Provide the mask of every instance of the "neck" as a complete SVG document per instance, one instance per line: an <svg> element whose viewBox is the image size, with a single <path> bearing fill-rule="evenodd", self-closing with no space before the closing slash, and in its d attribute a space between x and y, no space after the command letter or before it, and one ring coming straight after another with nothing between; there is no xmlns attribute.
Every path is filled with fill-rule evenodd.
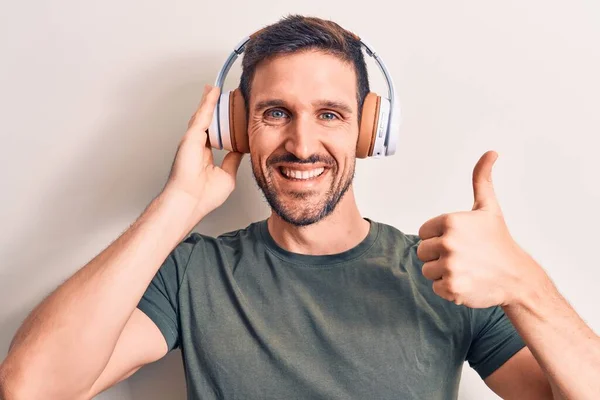
<svg viewBox="0 0 600 400"><path fill-rule="evenodd" d="M352 187L350 187L337 205L332 213L316 223L307 226L299 227L291 224L280 218L277 214L272 212L267 221L269 232L277 244L284 249L291 252L310 255L324 255L341 253L354 247L364 240L370 230L370 223L361 216L356 203Z"/></svg>

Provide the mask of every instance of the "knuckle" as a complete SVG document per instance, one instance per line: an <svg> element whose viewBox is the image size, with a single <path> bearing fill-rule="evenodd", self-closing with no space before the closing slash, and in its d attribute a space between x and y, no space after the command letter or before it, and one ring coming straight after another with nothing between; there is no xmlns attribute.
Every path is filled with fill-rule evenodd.
<svg viewBox="0 0 600 400"><path fill-rule="evenodd" d="M196 119L196 114L193 114L190 118L188 122L188 128L190 128L194 123Z"/></svg>
<svg viewBox="0 0 600 400"><path fill-rule="evenodd" d="M458 264L456 258L457 257L452 254L449 255L444 257L445 265L446 269L447 269L449 274L453 274L456 270Z"/></svg>
<svg viewBox="0 0 600 400"><path fill-rule="evenodd" d="M446 235L445 235L440 238L439 243L441 249L448 253L452 252L453 248L453 239Z"/></svg>
<svg viewBox="0 0 600 400"><path fill-rule="evenodd" d="M423 254L425 250L424 247L425 247L424 242L421 242L417 247L416 253L418 258L423 261L424 254Z"/></svg>
<svg viewBox="0 0 600 400"><path fill-rule="evenodd" d="M448 278L447 288L450 294L451 293L455 297L461 293L462 293L461 288L462 285L458 279L454 278L450 278L449 280Z"/></svg>
<svg viewBox="0 0 600 400"><path fill-rule="evenodd" d="M204 105L193 115L190 121L190 125L195 125L208 126L212 117L212 112L213 114L214 107L209 107L208 105Z"/></svg>
<svg viewBox="0 0 600 400"><path fill-rule="evenodd" d="M208 125L205 120L209 119L202 113L196 113L190 123L190 128L193 127L198 126L202 127Z"/></svg>
<svg viewBox="0 0 600 400"><path fill-rule="evenodd" d="M432 279L431 276L431 267L429 263L425 263L422 268L422 275L428 279Z"/></svg>
<svg viewBox="0 0 600 400"><path fill-rule="evenodd" d="M456 226L457 222L457 215L452 213L445 213L447 214L443 214L443 219L442 219L444 227L449 228L453 228Z"/></svg>

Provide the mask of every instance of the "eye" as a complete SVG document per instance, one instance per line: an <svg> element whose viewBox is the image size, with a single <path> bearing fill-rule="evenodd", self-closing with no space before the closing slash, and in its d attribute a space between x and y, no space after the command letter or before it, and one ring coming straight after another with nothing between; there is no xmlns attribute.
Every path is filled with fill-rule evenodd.
<svg viewBox="0 0 600 400"><path fill-rule="evenodd" d="M266 111L265 114L267 117L275 119L281 119L287 117L287 115L283 110L279 109L273 109Z"/></svg>
<svg viewBox="0 0 600 400"><path fill-rule="evenodd" d="M330 121L338 118L337 115L331 112L325 112L319 115L323 118L320 119L322 119Z"/></svg>

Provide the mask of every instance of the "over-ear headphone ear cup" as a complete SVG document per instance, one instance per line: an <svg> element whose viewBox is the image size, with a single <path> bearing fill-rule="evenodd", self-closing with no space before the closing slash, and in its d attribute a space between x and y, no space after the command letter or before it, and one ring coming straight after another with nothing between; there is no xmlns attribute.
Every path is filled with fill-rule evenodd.
<svg viewBox="0 0 600 400"><path fill-rule="evenodd" d="M217 149L222 149L221 142L220 134L219 113L219 106L221 103L221 99L223 95L221 92L218 99L214 109L212 118L208 129L206 130L208 142L211 147Z"/></svg>
<svg viewBox="0 0 600 400"><path fill-rule="evenodd" d="M356 152L356 157L361 158L365 158L372 155L375 141L378 123L379 111L381 101L381 97L373 92L369 92L365 97L363 105Z"/></svg>
<svg viewBox="0 0 600 400"><path fill-rule="evenodd" d="M249 141L247 133L247 119L244 100L240 89L237 88L230 92L229 101L229 122L232 148L234 151L242 153L249 153Z"/></svg>

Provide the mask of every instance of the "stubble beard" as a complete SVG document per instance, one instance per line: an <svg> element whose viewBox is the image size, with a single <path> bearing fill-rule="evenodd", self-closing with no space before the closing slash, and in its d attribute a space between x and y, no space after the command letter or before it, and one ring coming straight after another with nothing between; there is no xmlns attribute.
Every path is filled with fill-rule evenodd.
<svg viewBox="0 0 600 400"><path fill-rule="evenodd" d="M353 181L355 170L355 158L351 159L352 164L349 173L336 184L336 177L338 173L337 163L331 168L326 172L331 174L331 185L322 197L315 202L309 200L317 195L314 191L290 192L287 195L293 200L287 203L282 199L283 195L277 191L272 183L274 179L273 174L279 173L272 167L267 166L267 172L265 175L260 168L251 157L251 162L253 174L257 184L271 208L280 218L286 222L298 227L307 226L320 221L332 213L349 188Z"/></svg>

